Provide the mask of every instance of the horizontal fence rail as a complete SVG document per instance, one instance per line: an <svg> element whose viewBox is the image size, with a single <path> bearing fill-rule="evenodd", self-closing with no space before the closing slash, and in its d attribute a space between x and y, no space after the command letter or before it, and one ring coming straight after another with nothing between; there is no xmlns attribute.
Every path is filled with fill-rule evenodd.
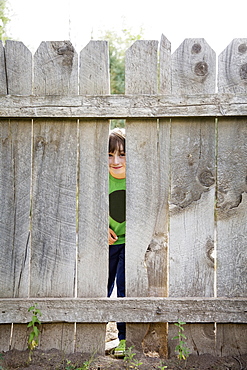
<svg viewBox="0 0 247 370"><path fill-rule="evenodd" d="M200 97L177 95L172 96L158 95L135 95L83 96L64 97L60 96L48 96L42 97L33 96L23 97L10 95L6 96L0 96L0 109L1 117L12 118L44 118L48 117L53 118L78 118L82 119L93 118L121 119L122 118L147 118L188 117L193 116L204 117L245 116L247 113L247 99L246 94L241 95L229 94L211 94Z"/></svg>
<svg viewBox="0 0 247 370"><path fill-rule="evenodd" d="M125 53L125 95L110 95L109 51L107 41L92 41L78 55L70 41L42 42L34 55L20 42L9 40L0 45L0 300L0 352L15 348L22 350L27 348L29 307L35 303L42 312L42 324L40 345L42 349L57 348L67 352L94 350L101 354L105 352L105 334L107 321L127 321L127 341L137 349L163 357L175 352L172 338L176 334L173 323L183 319L186 323L185 331L192 353L199 354L235 355L247 353L247 254L247 195L247 38L234 39L218 57L203 38L186 39L172 55L170 41L163 34L160 43L155 40L136 41ZM127 187L126 192L126 299L106 298L108 271L108 144L110 119L124 119L126 132Z"/></svg>
<svg viewBox="0 0 247 370"><path fill-rule="evenodd" d="M170 298L159 298L151 297L147 298L139 297L140 298L107 299L101 298L95 299L91 298L63 299L35 299L35 301L42 313L42 323L55 322L70 322L99 323L113 321L122 321L135 323L143 322L147 323L154 322L174 322L183 321L193 323L201 322L208 323L214 322L229 323L247 323L247 299L243 298ZM30 320L30 315L27 310L35 303L33 299L2 299L0 307L0 319L1 323L28 323Z"/></svg>

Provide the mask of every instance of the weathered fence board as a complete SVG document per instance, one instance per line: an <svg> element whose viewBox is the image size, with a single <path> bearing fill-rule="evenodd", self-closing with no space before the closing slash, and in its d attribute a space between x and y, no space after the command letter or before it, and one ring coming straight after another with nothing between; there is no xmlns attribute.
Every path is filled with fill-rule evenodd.
<svg viewBox="0 0 247 370"><path fill-rule="evenodd" d="M55 121L45 120L34 120L33 137L32 216L32 242L30 276L30 296L37 297L75 297L76 259L76 202L77 180L77 119ZM78 94L78 65L77 56L72 45L68 42L42 42L34 56L34 83L33 90L36 95L69 95ZM57 347L57 339L60 335L60 349L74 351L74 324L67 325L65 331L63 323L56 325L56 330L48 325L43 326L42 335L42 341L43 345L50 342L53 347Z"/></svg>
<svg viewBox="0 0 247 370"><path fill-rule="evenodd" d="M246 118L234 118L223 118L218 120L218 147L217 170L218 174L217 195L217 211L216 215L217 219L216 229L217 241L217 268L216 273L217 295L230 297L235 296L246 296L247 292L247 273L246 224L247 214L246 210L247 200L246 194L247 190L246 178L247 168L247 141ZM219 56L218 88L220 92L229 93L237 93L246 94L247 88L247 39L235 39L230 44ZM217 324L217 354L224 355L230 353L237 355L247 352L247 325L223 324Z"/></svg>
<svg viewBox="0 0 247 370"><path fill-rule="evenodd" d="M218 146L217 169L218 180L217 189L217 295L231 297L246 296L247 292L246 276L247 272L247 251L246 247L247 241L247 198L246 194L247 190L246 176L247 172L247 119L236 118L232 119L219 120L218 127Z"/></svg>
<svg viewBox="0 0 247 370"><path fill-rule="evenodd" d="M27 97L13 96L0 96L0 112L2 117L35 118L79 118L82 120L86 119L119 118L149 118L192 117L212 117L235 116L247 116L247 96L238 94L206 94L197 96L187 95L180 96L176 95L114 95L78 96L66 97L57 95L40 97L36 96Z"/></svg>
<svg viewBox="0 0 247 370"><path fill-rule="evenodd" d="M11 40L7 40L5 44L5 56L6 72L7 80L8 94L25 95L32 95L32 54L26 46L21 42Z"/></svg>
<svg viewBox="0 0 247 370"><path fill-rule="evenodd" d="M216 334L217 338L216 347L216 354L219 356L229 356L230 353L233 356L237 356L242 355L247 353L247 324L239 324L232 323L228 324L217 324L217 330Z"/></svg>
<svg viewBox="0 0 247 370"><path fill-rule="evenodd" d="M246 224L247 216L247 197L246 193L247 189L246 179L247 167L247 132L246 119L240 118L233 119L224 119L218 121L218 149L217 170L218 174L217 205L217 273L216 279L218 296L237 297L246 297L247 291L246 277L247 275L247 251L246 247L247 241L247 228ZM225 355L231 345L232 351L230 351L236 355L246 352L246 341L242 341L243 336L247 338L247 331L240 326L217 324L217 337L220 342L218 349L219 355Z"/></svg>
<svg viewBox="0 0 247 370"><path fill-rule="evenodd" d="M83 49L80 54L79 87L79 94L86 95L106 95L110 93L109 64L108 47L108 43L105 41L97 41L91 40Z"/></svg>
<svg viewBox="0 0 247 370"><path fill-rule="evenodd" d="M197 119L173 119L171 131L171 192L170 203L171 207L170 228L170 249L169 256L170 260L169 295L174 297L183 296L207 296L209 297L214 295L214 261L212 255L214 247L214 224L215 172L215 127L214 120L210 119L199 120Z"/></svg>
<svg viewBox="0 0 247 370"><path fill-rule="evenodd" d="M65 298L31 298L27 299L7 298L2 299L0 303L0 317L1 323L27 323L30 319L31 315L27 310L35 301L43 313L42 318L43 323L56 322L98 323L123 320L135 323L141 322L145 323L160 322L176 322L180 319L190 323L197 323L201 322L206 323L214 322L229 323L247 323L247 315L246 308L247 298L226 298L222 297L218 298L205 298L201 297L193 298L147 297L138 297L132 298L126 297L122 299L114 298L79 298L75 299Z"/></svg>
<svg viewBox="0 0 247 370"><path fill-rule="evenodd" d="M76 194L77 172L77 122L46 121L46 122L38 120L34 122L34 142L33 165L32 198L32 243L30 277L30 296L35 297L74 297L75 264L76 254Z"/></svg>
<svg viewBox="0 0 247 370"><path fill-rule="evenodd" d="M171 71L172 64L171 59L171 44L169 40L163 35L161 37L159 54L160 52L159 63L159 94L171 94L171 86L172 88L171 81L172 78Z"/></svg>
<svg viewBox="0 0 247 370"><path fill-rule="evenodd" d="M29 218L30 214L31 160L31 121L2 120L0 123L0 158L1 162L0 183L1 198L0 216L1 214L0 230L1 236L0 241L1 245L0 252L0 297L24 297L28 296L28 288L29 252L30 240L29 236L30 222Z"/></svg>
<svg viewBox="0 0 247 370"><path fill-rule="evenodd" d="M109 207L108 200L108 149L109 121L104 119L96 121L84 121L79 123L79 193L78 244L77 297L107 297L108 264L108 211ZM102 41L92 41L81 51L80 58L80 94L109 94L109 67L107 42ZM98 352L104 354L105 350L104 342L106 330L106 324L88 325L78 324L76 328L77 341L76 342L76 349L88 352L97 349ZM88 341L83 340L87 337Z"/></svg>
<svg viewBox="0 0 247 370"><path fill-rule="evenodd" d="M34 76L33 93L36 95L78 95L78 56L73 46L70 41L58 42L42 42L34 55Z"/></svg>
<svg viewBox="0 0 247 370"><path fill-rule="evenodd" d="M2 324L1 322L0 329L0 345L1 351L8 351L10 348L11 329L12 325L10 324Z"/></svg>
<svg viewBox="0 0 247 370"><path fill-rule="evenodd" d="M218 91L222 93L235 93L246 94L247 90L247 82L246 84L247 76L247 41L246 37L241 39L234 39L223 52L219 55L218 62Z"/></svg>
<svg viewBox="0 0 247 370"><path fill-rule="evenodd" d="M201 120L200 118L173 118L172 122L171 135L171 193L170 202L171 206L170 225L169 266L169 293L170 297L187 296L214 296L214 261L212 254L214 247L214 210L215 188L215 120L211 118ZM172 80L172 92L179 94L191 94L214 93L215 89L215 54L203 39L186 39L172 56L173 69ZM192 324L186 329L194 334L188 337L193 341L192 353L204 353L210 344L214 346L213 324L202 325L198 324ZM172 339L174 328L169 327L169 339ZM202 332L210 335L201 335ZM169 340L170 347L173 341Z"/></svg>
<svg viewBox="0 0 247 370"><path fill-rule="evenodd" d="M184 330L183 333L186 337L186 345L190 352L191 353L198 355L209 353L215 356L215 328L213 323L207 324L200 324L194 323L196 324L187 324L183 326ZM173 339L173 337L177 336L178 332L178 328L173 325L169 325L168 340L168 346L169 356L173 356L175 352L175 348L179 341Z"/></svg>
<svg viewBox="0 0 247 370"><path fill-rule="evenodd" d="M213 93L215 92L216 70L216 57L215 53L208 45L204 39L185 39L178 49L172 54L172 93L181 95L196 94Z"/></svg>
<svg viewBox="0 0 247 370"><path fill-rule="evenodd" d="M24 297L28 297L29 293L30 244L30 219L31 197L31 142L32 124L31 120L22 120L22 116L5 123L5 127L8 127L8 137L1 136L1 141L5 147L8 146L9 153L5 159L10 160L1 167L1 173L5 182L6 187L1 198L7 200L9 209L3 208L3 212L1 218L7 226L8 242L2 236L6 232L1 229L1 250L4 256L1 259L1 270L4 269L5 283L5 287L1 286L0 296ZM2 94L32 94L32 57L30 51L21 43L8 41L5 46L4 53L1 58L4 64L1 69L0 90ZM7 330L3 347L15 348L13 346L17 346L22 342L15 343L14 339L16 330L16 325L12 325L14 326ZM26 327L22 325L18 325L24 337L26 332ZM11 214L8 213L12 207Z"/></svg>
<svg viewBox="0 0 247 370"><path fill-rule="evenodd" d="M164 262L159 259L166 258L166 254L164 237L165 231L158 226L155 230L156 223L163 222L157 219L158 215L159 203L163 205L163 194L159 193L159 178L163 172L159 162L161 154L159 156L157 141L157 119L150 120L126 120L127 138L127 168L126 185L127 189L126 212L126 288L127 296L143 296L152 295L152 291L160 290L161 296L166 293L166 277L164 273ZM126 94L150 94L157 93L157 42L149 41L138 41L133 44L126 54ZM145 352L154 351L166 355L166 341L160 342L160 336L156 341L157 336L152 334L156 329L163 333L162 337L166 335L166 325L140 325L127 325L127 338L130 343L141 349L141 344ZM155 268L157 278L152 277ZM135 222L128 223L132 218ZM159 284L164 279L161 285Z"/></svg>

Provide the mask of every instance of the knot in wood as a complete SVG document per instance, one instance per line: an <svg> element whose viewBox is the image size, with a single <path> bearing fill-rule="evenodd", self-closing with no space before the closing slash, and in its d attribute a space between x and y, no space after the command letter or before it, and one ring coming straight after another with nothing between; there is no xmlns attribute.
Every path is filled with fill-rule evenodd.
<svg viewBox="0 0 247 370"><path fill-rule="evenodd" d="M37 136L36 140L35 147L36 150L42 148L45 144L45 139L41 136Z"/></svg>
<svg viewBox="0 0 247 370"><path fill-rule="evenodd" d="M181 188L176 188L172 194L172 203L177 204L178 204L185 200L186 196L186 192Z"/></svg>
<svg viewBox="0 0 247 370"><path fill-rule="evenodd" d="M239 75L240 73L240 78L243 80L247 80L247 63L243 64L240 68Z"/></svg>
<svg viewBox="0 0 247 370"><path fill-rule="evenodd" d="M198 178L200 182L203 186L208 187L212 186L215 182L215 180L213 174L210 170L206 170L202 172L201 172L199 176L198 177Z"/></svg>
<svg viewBox="0 0 247 370"><path fill-rule="evenodd" d="M247 44L240 44L238 47L238 52L242 54L244 54L247 50Z"/></svg>
<svg viewBox="0 0 247 370"><path fill-rule="evenodd" d="M194 71L197 76L206 76L208 73L208 64L205 62L198 62L195 66Z"/></svg>
<svg viewBox="0 0 247 370"><path fill-rule="evenodd" d="M191 53L194 54L199 54L201 51L201 45L199 43L195 43L195 45L194 43L191 49Z"/></svg>
<svg viewBox="0 0 247 370"><path fill-rule="evenodd" d="M70 41L66 42L65 42L63 46L57 48L57 54L61 55L65 54L69 54L74 53L74 48Z"/></svg>

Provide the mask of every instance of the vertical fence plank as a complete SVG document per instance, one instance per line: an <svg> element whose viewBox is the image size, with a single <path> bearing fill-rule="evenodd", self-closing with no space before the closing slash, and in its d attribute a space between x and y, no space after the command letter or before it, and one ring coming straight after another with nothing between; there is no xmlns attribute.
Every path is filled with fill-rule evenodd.
<svg viewBox="0 0 247 370"><path fill-rule="evenodd" d="M33 147L32 220L32 242L30 275L31 273L30 292L30 297L75 297L76 239L76 199L77 177L77 123L76 119L66 120L41 120L34 120L33 137ZM78 61L77 55L69 42L42 42L34 56L34 93L41 95L67 95L78 94L78 73L77 69ZM63 323L57 323L55 328L60 335L59 349L72 352L74 348L74 324L67 325L65 331ZM56 348L58 344L56 338L49 336L50 323L42 326L42 342L44 346L49 337L50 347Z"/></svg>
<svg viewBox="0 0 247 370"><path fill-rule="evenodd" d="M246 248L247 238L247 228L246 224L247 214L247 187L246 183L247 163L247 122L246 118L230 118L219 120L218 129L218 162L217 166L218 170L217 199L217 296L237 297L246 296L247 292L246 280L247 278L247 252ZM247 347L247 325L243 325L225 324L217 324L217 350L219 355L237 355L246 353Z"/></svg>
<svg viewBox="0 0 247 370"><path fill-rule="evenodd" d="M168 204L170 175L169 163L170 159L170 119L161 119L158 121L157 134L157 168L156 179L158 182L158 187L156 196L157 200L156 219L153 234L153 238L148 247L145 257L145 262L147 270L148 282L148 296L164 297L168 295L168 269L168 246L169 208ZM151 323L148 327L147 331L142 342L144 352L148 355L157 355L161 357L168 357L167 339L168 327L167 323ZM160 84L159 89L160 93L166 94L171 92L171 53L170 42L162 35L160 46L159 71L159 80Z"/></svg>
<svg viewBox="0 0 247 370"><path fill-rule="evenodd" d="M159 69L160 67L159 76L159 93L162 94L171 94L171 80L172 76L171 71L171 44L169 40L163 35L161 37L160 48Z"/></svg>
<svg viewBox="0 0 247 370"><path fill-rule="evenodd" d="M215 93L215 80L216 76L215 59L215 53L208 45L204 39L185 39L178 49L172 54L172 93L181 95L184 94L190 94Z"/></svg>
<svg viewBox="0 0 247 370"><path fill-rule="evenodd" d="M8 94L28 95L32 95L32 54L28 48L21 42L11 40L7 40L5 44L5 49L6 69L8 88Z"/></svg>
<svg viewBox="0 0 247 370"><path fill-rule="evenodd" d="M108 173L108 146L109 124L108 120L87 121L80 121L79 130L79 219L78 242L78 256L77 291L78 297L107 297L108 264ZM106 41L92 41L80 52L80 73L79 88L80 94L109 94L109 68L108 45ZM105 354L105 346L106 324L77 324L76 350L85 352L96 351L101 354Z"/></svg>
<svg viewBox="0 0 247 370"><path fill-rule="evenodd" d="M214 210L215 188L215 123L213 118L182 118L180 119L172 119L171 146L171 198L169 268L170 272L169 279L169 295L175 297L214 296L214 261L212 255L214 247ZM203 39L186 39L172 57L172 93L185 94L213 93L215 88L215 54L209 47ZM214 349L214 323L202 325L196 324L187 324L186 329L188 333L188 341L191 345L192 353L200 354L205 352L210 344ZM169 328L169 352L174 355L175 342L170 339L174 336L174 327L172 324ZM201 335L202 331L206 335Z"/></svg>
<svg viewBox="0 0 247 370"><path fill-rule="evenodd" d="M127 192L126 205L126 290L127 296L141 296L156 295L160 293L164 294L166 281L159 286L163 272L166 243L163 231L159 229L157 217L159 206L159 156L157 138L157 119L145 120L138 120L126 119L126 130L127 134L126 141L127 168L126 185ZM126 52L126 63L125 94L152 94L157 93L157 49L158 43L154 41L136 41ZM166 356L165 342L166 330L162 325L146 324L127 324L127 339L129 344L134 344L136 348L147 353L155 352ZM157 280L152 279L155 273Z"/></svg>
<svg viewBox="0 0 247 370"><path fill-rule="evenodd" d="M32 210L32 231L31 268L30 297L74 297L74 291L76 252L76 204L77 150L77 122L73 120L67 122L50 120L45 121L34 121L33 175ZM43 326L44 333L42 334L43 344L49 337L50 345L55 348L57 343L48 336L45 340L45 333L49 333L49 329L45 328L48 324ZM71 330L70 334L71 352L73 349L74 325L70 324ZM65 334L61 323L60 333L62 339ZM62 343L67 340L63 339Z"/></svg>
<svg viewBox="0 0 247 370"><path fill-rule="evenodd" d="M142 41L138 40L126 51L125 85L125 94L153 94L157 93L157 47L158 41Z"/></svg>
<svg viewBox="0 0 247 370"><path fill-rule="evenodd" d="M0 285L1 297L26 297L28 293L29 247L30 239L29 237L30 195L31 163L31 123L28 121L23 121L17 122L13 120L11 121L1 121L1 193L1 247L0 251L1 255L1 280Z"/></svg>
<svg viewBox="0 0 247 370"><path fill-rule="evenodd" d="M28 274L29 268L29 254L30 240L29 236L30 194L31 164L31 125L30 121L20 121L10 120L2 121L0 123L0 164L1 162L0 181L1 204L0 211L0 232L1 236L0 241L1 246L0 251L0 297L4 298L19 297L24 297L28 296L29 278ZM6 333L5 342L1 341L0 350L4 350L6 343L10 344L10 326L6 329L6 325L0 326L0 331Z"/></svg>
<svg viewBox="0 0 247 370"><path fill-rule="evenodd" d="M247 86L246 82L247 78L247 38L241 39L234 39L223 52L219 55L218 62L218 91L222 93L247 93Z"/></svg>
<svg viewBox="0 0 247 370"><path fill-rule="evenodd" d="M6 169L2 172L3 180L1 183L6 185L2 199L7 207L2 208L5 219L5 226L7 226L7 233L1 241L1 251L3 254L1 257L1 268L4 268L4 273L5 287L3 287L3 296L8 297L27 297L29 292L29 269L30 247L30 232L29 228L30 220L30 196L31 174L31 130L32 132L31 120L13 119L4 122L2 127L5 138L1 140L3 146L1 152L7 155L4 160L5 164L2 168ZM32 93L32 57L31 53L22 43L8 40L5 45L6 82L8 87L8 93L23 95ZM19 336L22 335L26 338L26 325L19 325ZM8 342L12 348L16 348L13 340ZM13 327L13 333L15 333L16 323ZM11 326L6 330L10 334Z"/></svg>
<svg viewBox="0 0 247 370"><path fill-rule="evenodd" d="M7 351L10 349L11 331L11 324L1 324L0 327L0 352Z"/></svg>
<svg viewBox="0 0 247 370"><path fill-rule="evenodd" d="M78 95L78 59L76 51L70 41L54 41L50 42L42 42L34 55L35 64L34 62L34 86L33 90L35 95Z"/></svg>
<svg viewBox="0 0 247 370"><path fill-rule="evenodd" d="M247 140L246 117L240 117L224 118L218 118L218 150L217 170L218 174L217 193L217 285L217 296L237 297L246 296L247 292L247 288L246 284L247 278L247 258L246 239L247 229L246 224L247 214L246 210L247 200L247 187L246 183L247 163ZM247 61L247 38L243 39L234 39L223 52L219 56L218 71L218 91L224 93L246 93L247 89L246 81ZM239 355L247 352L247 325L229 324L217 324L216 347L218 355Z"/></svg>

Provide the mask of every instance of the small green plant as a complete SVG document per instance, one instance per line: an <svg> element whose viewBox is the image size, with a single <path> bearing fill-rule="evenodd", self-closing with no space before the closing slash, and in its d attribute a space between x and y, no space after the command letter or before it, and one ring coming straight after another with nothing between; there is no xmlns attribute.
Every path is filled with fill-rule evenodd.
<svg viewBox="0 0 247 370"><path fill-rule="evenodd" d="M157 369L163 370L167 369L167 366L163 365L162 360L160 364L157 368L159 368Z"/></svg>
<svg viewBox="0 0 247 370"><path fill-rule="evenodd" d="M32 360L32 356L33 350L37 347L39 343L39 339L40 331L38 326L42 324L41 323L39 319L42 315L41 311L37 308L37 304L36 303L28 309L28 312L32 312L32 317L31 321L27 324L27 327L32 329L29 335L28 339L29 357L29 361L31 361Z"/></svg>
<svg viewBox="0 0 247 370"><path fill-rule="evenodd" d="M187 338L183 333L184 329L183 325L187 324L186 323L181 321L178 321L178 323L173 324L178 327L178 335L173 337L172 339L177 340L178 340L178 344L175 348L175 351L176 353L177 351L179 360L186 360L188 357L190 353L190 349L187 346L185 340L187 340Z"/></svg>
<svg viewBox="0 0 247 370"><path fill-rule="evenodd" d="M138 360L134 358L136 355L136 353L132 351L134 347L135 346L130 346L132 347L127 348L125 352L125 356L124 359L125 365L127 370L132 369L138 369L143 363L138 361Z"/></svg>
<svg viewBox="0 0 247 370"><path fill-rule="evenodd" d="M67 360L67 367L66 365L65 370L90 370L90 367L93 361L94 361L94 357L95 353L90 357L90 359L86 361L81 365L83 366L77 367L77 365L73 365L70 360Z"/></svg>

